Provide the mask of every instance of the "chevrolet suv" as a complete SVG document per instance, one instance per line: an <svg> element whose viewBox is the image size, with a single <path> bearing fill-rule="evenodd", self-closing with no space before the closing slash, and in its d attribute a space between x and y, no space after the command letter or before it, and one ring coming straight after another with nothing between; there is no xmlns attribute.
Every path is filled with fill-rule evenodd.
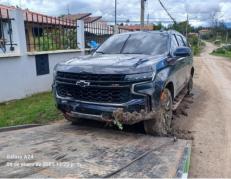
<svg viewBox="0 0 231 179"><path fill-rule="evenodd" d="M171 30L169 31L150 31L146 32L142 31L117 34L110 37L93 52L89 55L77 57L56 65L54 69L54 74L53 91L56 101L58 109L62 111L65 117L69 120L75 122L79 120L96 120L115 123L126 124L133 124L143 121L145 131L149 134L166 134L170 129L171 125L173 100L183 89L187 89L189 94L193 85L193 78L194 70L192 53L186 38L181 34L175 31Z"/></svg>

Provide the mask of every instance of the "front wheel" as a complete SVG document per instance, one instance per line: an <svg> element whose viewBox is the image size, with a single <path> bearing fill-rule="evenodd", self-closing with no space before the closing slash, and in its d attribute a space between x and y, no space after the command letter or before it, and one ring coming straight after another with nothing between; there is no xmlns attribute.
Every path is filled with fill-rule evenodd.
<svg viewBox="0 0 231 179"><path fill-rule="evenodd" d="M160 109L157 113L155 117L155 118L145 121L144 122L144 127L145 131L147 134L163 136L167 134L170 130L172 119L172 98L171 93L169 89L165 88L162 93L160 99Z"/></svg>

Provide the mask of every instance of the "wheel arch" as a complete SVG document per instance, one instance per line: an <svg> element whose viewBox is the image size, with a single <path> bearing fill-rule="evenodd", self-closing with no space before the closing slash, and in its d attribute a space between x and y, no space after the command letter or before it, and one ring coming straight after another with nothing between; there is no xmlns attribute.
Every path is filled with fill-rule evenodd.
<svg viewBox="0 0 231 179"><path fill-rule="evenodd" d="M194 75L194 67L192 67L190 73L193 78Z"/></svg>
<svg viewBox="0 0 231 179"><path fill-rule="evenodd" d="M167 88L171 93L172 99L174 99L175 92L174 91L174 85L172 81L168 82L165 86L165 88Z"/></svg>

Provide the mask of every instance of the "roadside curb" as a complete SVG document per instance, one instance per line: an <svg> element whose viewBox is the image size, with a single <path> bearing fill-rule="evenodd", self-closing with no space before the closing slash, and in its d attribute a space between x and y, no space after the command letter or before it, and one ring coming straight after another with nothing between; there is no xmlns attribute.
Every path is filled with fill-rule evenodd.
<svg viewBox="0 0 231 179"><path fill-rule="evenodd" d="M24 125L18 125L14 126L4 127L0 128L0 132L5 132L9 131L22 129L35 127L42 126L39 124L28 124Z"/></svg>
<svg viewBox="0 0 231 179"><path fill-rule="evenodd" d="M184 154L182 158L178 168L176 177L179 178L183 179L187 179L188 177L189 169L190 165L191 151L191 144L187 144L187 145L184 150Z"/></svg>

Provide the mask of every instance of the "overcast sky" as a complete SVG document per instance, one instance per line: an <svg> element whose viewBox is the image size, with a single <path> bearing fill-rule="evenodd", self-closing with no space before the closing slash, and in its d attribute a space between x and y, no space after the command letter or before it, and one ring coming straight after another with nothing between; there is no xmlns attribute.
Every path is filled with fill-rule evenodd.
<svg viewBox="0 0 231 179"><path fill-rule="evenodd" d="M114 21L114 0L0 0L0 4L12 5L16 5L22 8L27 8L33 11L56 16L63 14L67 14L68 10L71 13L89 12L93 15L99 16L103 16L103 19L110 21ZM178 22L186 19L186 12L188 12L190 23L195 26L204 25L209 25L211 22L211 17L214 12L218 12L217 15L218 18L226 22L231 22L231 0L162 0L163 3L172 15ZM123 21L128 19L131 21L139 21L140 11L140 0L117 0L117 17L118 21ZM145 18L147 19L148 13L149 15L150 22L159 21L168 23L170 20L165 12L162 8L157 0L147 0L146 5Z"/></svg>

